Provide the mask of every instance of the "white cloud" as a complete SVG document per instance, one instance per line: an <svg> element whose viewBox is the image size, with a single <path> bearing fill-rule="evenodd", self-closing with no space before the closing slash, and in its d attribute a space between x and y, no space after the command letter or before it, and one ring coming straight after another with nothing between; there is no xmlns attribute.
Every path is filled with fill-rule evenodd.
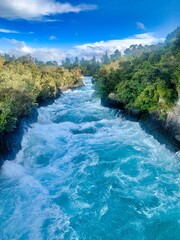
<svg viewBox="0 0 180 240"><path fill-rule="evenodd" d="M98 7L95 5L89 4L85 4L73 5L69 3L63 3L57 2L54 0L0 0L0 16L1 18L12 19L16 19L37 20L43 20L43 17L51 16L57 14L67 13L71 12L78 13L82 11L94 10Z"/></svg>
<svg viewBox="0 0 180 240"><path fill-rule="evenodd" d="M65 52L61 51L60 49L52 48L45 48L47 47L41 48L34 48L29 46L23 41L18 41L14 39L9 39L3 38L2 40L7 42L7 43L11 45L11 48L7 50L0 50L1 52L10 54L15 56L18 57L29 54L34 58L36 58L43 61L58 61L59 63L66 57Z"/></svg>
<svg viewBox="0 0 180 240"><path fill-rule="evenodd" d="M164 41L164 39L162 38L156 38L153 33L146 33L144 34L139 34L128 38L115 40L103 41L92 43L80 45L75 47L72 51L76 52L76 55L83 56L87 57L87 58L92 56L93 55L94 55L100 58L104 53L106 51L110 54L111 54L117 49L123 53L125 49L129 47L134 44L138 44L147 45L153 44Z"/></svg>
<svg viewBox="0 0 180 240"><path fill-rule="evenodd" d="M49 39L52 40L56 40L58 38L55 36L50 36Z"/></svg>
<svg viewBox="0 0 180 240"><path fill-rule="evenodd" d="M62 22L64 21L60 19L56 19L52 18L54 19L50 18L44 17L38 20L42 20L40 21L47 23ZM37 19L36 18L36 20L37 20Z"/></svg>
<svg viewBox="0 0 180 240"><path fill-rule="evenodd" d="M13 30L0 28L0 32L3 33L13 33L18 34L20 32Z"/></svg>
<svg viewBox="0 0 180 240"><path fill-rule="evenodd" d="M35 33L31 31L29 32L21 32L14 30L2 28L0 28L0 33L13 34L27 34L31 35Z"/></svg>
<svg viewBox="0 0 180 240"><path fill-rule="evenodd" d="M144 23L138 21L137 23L136 21L136 26L137 28L142 30L146 30L146 28L144 24Z"/></svg>
<svg viewBox="0 0 180 240"><path fill-rule="evenodd" d="M65 57L74 58L76 55L80 58L90 59L94 56L96 56L99 60L105 52L106 51L108 51L108 54L112 54L116 49L120 50L123 53L125 49L129 47L134 44L138 44L147 45L154 44L159 42L163 42L165 40L162 38L156 38L153 33L146 33L144 34L139 34L129 38L115 40L103 41L75 46L65 51L57 48L36 48L28 46L25 42L21 41L18 41L14 39L10 39L4 38L3 41L7 42L10 46L8 50L3 50L3 52L9 53L9 54L17 56L17 57L29 54L33 57L43 61L57 61L60 63Z"/></svg>

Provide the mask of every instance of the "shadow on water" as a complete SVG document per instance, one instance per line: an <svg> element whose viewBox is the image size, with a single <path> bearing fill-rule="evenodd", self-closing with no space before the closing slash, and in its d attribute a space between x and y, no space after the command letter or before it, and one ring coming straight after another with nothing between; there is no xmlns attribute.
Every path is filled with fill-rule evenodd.
<svg viewBox="0 0 180 240"><path fill-rule="evenodd" d="M25 133L32 123L33 123L37 122L38 114L37 108L34 108L32 111L31 115L28 118L22 119L19 122L16 128L13 132L8 133L4 134L6 135L0 136L0 168L2 165L4 160L8 159L9 160L14 160L17 154L21 149L21 144L23 137Z"/></svg>
<svg viewBox="0 0 180 240"><path fill-rule="evenodd" d="M160 144L164 144L166 147L166 148L175 153L179 151L180 151L180 142L173 137L167 130L162 128L162 127L158 122L154 122L147 118L141 118L139 122L140 125L143 130L147 133L153 136Z"/></svg>
<svg viewBox="0 0 180 240"><path fill-rule="evenodd" d="M168 150L175 153L179 151L180 151L180 142L173 137L166 129L163 129L163 128L158 121L152 121L150 118L143 116L138 117L130 115L127 111L121 110L115 108L115 115L122 118L122 117L126 120L137 122L138 122L142 129L147 133L151 135L161 144L165 145Z"/></svg>
<svg viewBox="0 0 180 240"><path fill-rule="evenodd" d="M167 149L175 153L179 151L180 149L180 143L179 141L175 139L175 137L164 128L163 127L163 123L162 123L155 118L153 118L150 116L146 116L141 112L138 110L127 110L124 108L124 104L118 101L109 99L101 99L101 104L102 106L110 108L115 109L115 115L130 121L139 122L140 125L143 130L147 133L151 135L161 144L165 145Z"/></svg>

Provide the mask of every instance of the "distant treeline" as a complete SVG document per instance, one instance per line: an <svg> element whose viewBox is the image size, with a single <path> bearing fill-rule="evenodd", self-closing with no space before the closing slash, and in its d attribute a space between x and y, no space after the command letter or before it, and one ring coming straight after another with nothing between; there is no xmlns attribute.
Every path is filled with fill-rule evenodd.
<svg viewBox="0 0 180 240"><path fill-rule="evenodd" d="M46 61L46 62L39 60L36 58L32 58L32 56L30 54L17 58L13 55L11 56L8 54L7 53L2 56L5 60L7 64L8 63L13 62L17 60L23 62L27 61L31 61L35 63L36 65L41 66L62 66L67 69L72 70L70 69L78 68L81 70L82 74L83 75L87 76L92 76L96 74L99 70L102 65L110 63L112 61L120 60L122 56L120 51L119 50L115 50L115 52L109 56L107 51L101 58L102 59L97 60L95 56L92 59L88 60L87 60L83 58L79 59L78 57L75 57L74 60L71 59L67 57L63 60L62 61L59 65L57 61Z"/></svg>
<svg viewBox="0 0 180 240"><path fill-rule="evenodd" d="M121 56L121 52L118 50L117 50L109 57L107 52L104 54L100 60L97 60L95 56L92 59L88 60L83 59L85 58L79 59L77 56L74 61L70 61L72 60L70 58L66 58L66 59L62 61L62 66L63 66L68 69L73 69L71 68L77 67L81 69L83 75L87 75L92 76L98 73L99 70L102 65L107 64L112 61L119 60L120 60Z"/></svg>
<svg viewBox="0 0 180 240"><path fill-rule="evenodd" d="M180 95L180 27L167 36L165 43L149 46L133 45L128 49L125 50L124 55L119 61L111 61L109 64L103 65L95 76L97 80L96 85L97 91L101 97L105 99L110 98L120 102L128 109L139 109L146 112L151 112L156 110L160 116L165 117L170 108L176 103Z"/></svg>

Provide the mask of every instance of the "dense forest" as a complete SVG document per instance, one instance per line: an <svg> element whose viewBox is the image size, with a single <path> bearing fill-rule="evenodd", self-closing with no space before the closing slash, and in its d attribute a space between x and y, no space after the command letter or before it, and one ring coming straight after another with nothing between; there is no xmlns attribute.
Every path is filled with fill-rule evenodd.
<svg viewBox="0 0 180 240"><path fill-rule="evenodd" d="M27 56L16 59L7 55L0 58L0 132L1 136L3 133L10 132L15 129L17 123L20 118L28 116L31 112L33 106L39 105L53 99L58 96L61 91L69 87L82 84L81 75L81 71L77 68L73 68L70 70L64 68L64 67L51 64L38 64L29 57Z"/></svg>
<svg viewBox="0 0 180 240"><path fill-rule="evenodd" d="M104 99L110 98L120 102L128 109L139 109L145 112L158 111L160 117L164 117L170 108L177 102L180 92L180 26L174 32L168 35L164 43L150 46L133 45L128 49L126 49L123 56L118 60L111 61L109 64L103 65L95 76L96 80L96 89L101 98Z"/></svg>

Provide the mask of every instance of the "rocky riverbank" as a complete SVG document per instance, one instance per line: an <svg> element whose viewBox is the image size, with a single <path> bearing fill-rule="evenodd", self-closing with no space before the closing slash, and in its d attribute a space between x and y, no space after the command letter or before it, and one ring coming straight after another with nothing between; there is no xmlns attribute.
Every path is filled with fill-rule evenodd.
<svg viewBox="0 0 180 240"><path fill-rule="evenodd" d="M17 153L21 148L21 142L24 134L30 126L31 124L36 122L38 117L38 107L46 106L54 103L55 100L60 97L63 92L69 89L73 89L72 90L76 88L84 85L82 78L79 82L71 86L61 89L59 89L54 97L44 99L44 101L39 101L38 106L33 108L30 115L28 117L19 119L19 120L16 127L13 131L9 132L4 132L0 134L0 166L1 166L4 160L7 159L11 160L14 159Z"/></svg>
<svg viewBox="0 0 180 240"><path fill-rule="evenodd" d="M137 109L125 109L125 107L123 103L122 103L110 96L111 97L109 97L105 99L101 99L101 104L106 107L117 109L121 110L125 117L130 120L133 121L138 121L143 130L152 135L157 140L161 143L166 145L171 151L175 151L176 152L180 150L180 100L172 110L168 112L168 114L166 118L160 118L160 116L157 111L155 111L151 113L143 112Z"/></svg>
<svg viewBox="0 0 180 240"><path fill-rule="evenodd" d="M32 110L31 115L26 118L20 119L17 124L17 127L13 130L15 131L2 133L0 135L0 166L1 166L4 160L7 159L11 160L14 159L17 153L21 148L21 142L24 134L30 126L30 124L31 124L37 121L38 115L37 107L34 107Z"/></svg>

